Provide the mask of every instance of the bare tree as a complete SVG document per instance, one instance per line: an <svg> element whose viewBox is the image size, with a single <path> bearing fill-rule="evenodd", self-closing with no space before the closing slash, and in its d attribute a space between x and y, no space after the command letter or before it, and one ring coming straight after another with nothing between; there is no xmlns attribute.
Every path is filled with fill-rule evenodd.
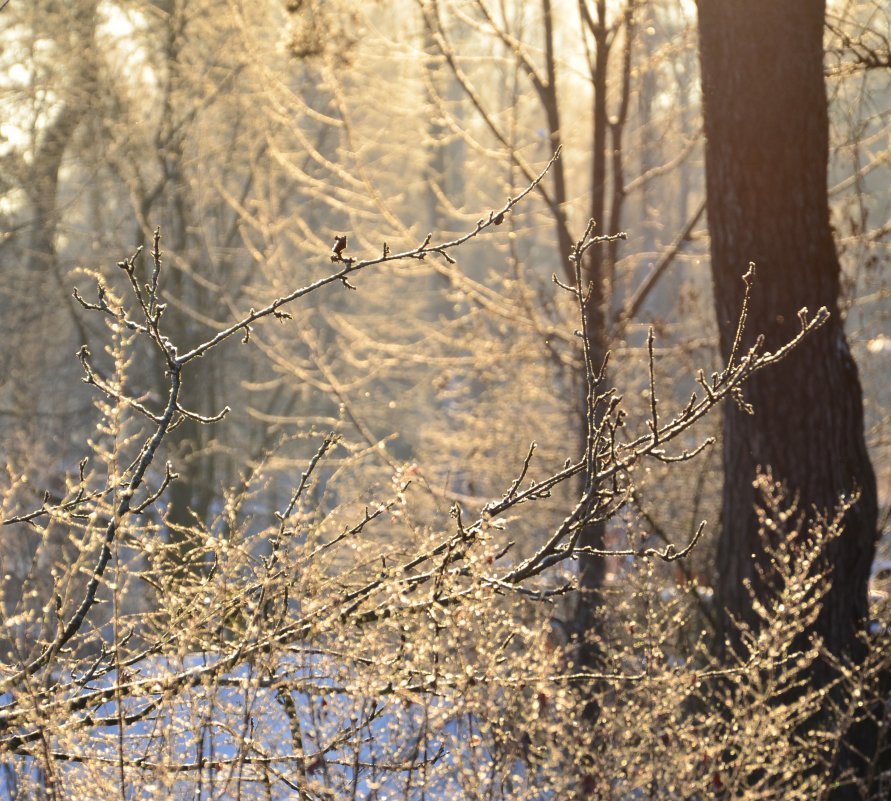
<svg viewBox="0 0 891 801"><path fill-rule="evenodd" d="M857 665L865 656L863 636L869 613L867 589L877 536L877 488L864 437L862 392L857 369L846 339L839 305L840 269L830 226L827 196L828 122L823 63L824 4L820 3L725 3L699 0L700 46L706 138L706 175L714 289L722 352L726 357L738 344L734 318L744 290L738 275L743 264L754 261L758 272L747 313L751 327L771 350L800 325L797 307L826 307L832 312L827 326L778 371L763 374L748 385L738 403L725 410L723 457L725 481L716 598L723 619L721 633L736 650L741 644L738 622L756 628L760 625L753 601L769 592L771 556L760 541L754 477L768 465L797 500L785 519L791 528L797 520L829 513L840 497L848 499L843 524L844 534L828 544L825 557L832 570L832 582L809 634L817 634L834 658ZM827 662L816 681L828 683L837 668Z"/></svg>
<svg viewBox="0 0 891 801"><path fill-rule="evenodd" d="M729 32L745 18L758 17L739 7L701 2L700 17L706 128L708 137L707 160L714 285L723 352L730 353L736 331L733 309L739 304L744 288L737 274L749 259L759 267L749 315L770 349L799 324L793 306L824 306L834 310L832 321L810 348L804 348L780 373L766 374L747 388L745 400L754 407L754 413L743 404L727 412L725 427L725 520L721 551L720 602L733 614L752 619L743 579L759 582L755 569L758 559L751 480L758 466L770 465L799 496L803 514L832 508L840 495L859 495L847 521L848 536L831 550L832 561L841 566L831 597L820 619L819 630L835 653L857 654L856 635L867 619L866 587L876 536L876 484L864 444L861 389L838 312L839 268L831 233L826 195L828 128L822 65L822 7L787 6L762 9L772 34L753 41ZM778 75L787 93L760 91ZM761 69L737 69L739 57L754 59ZM757 127L743 124L755 108L760 115ZM741 51L730 50L731 39Z"/></svg>
<svg viewBox="0 0 891 801"><path fill-rule="evenodd" d="M478 1L471 3L420 2L426 30L430 31L442 57L465 92L472 111L480 117L492 140L516 173L529 176L523 138L498 121L497 102L489 102L473 73L461 65L464 54L449 31L461 25L500 44L518 77L530 94L535 125L542 125L551 150L571 143L571 158L554 166L548 185L540 188L541 201L552 223L559 262L554 269L567 281L573 281L571 218L581 213L596 223L598 232L613 236L629 223L627 205L642 196L644 213L656 178L672 171L690 156L695 142L666 158L668 164L635 163L628 151L628 128L632 123L645 131L650 120L634 119L632 99L653 86L659 61L639 59L640 23L652 3L626 2L613 9L605 2L581 2L571 9L546 1L533 10ZM625 336L629 323L639 314L655 288L691 236L703 209L699 206L660 249L659 257L645 276L628 261L620 264L620 238L613 238L606 247L588 250L582 269L587 287L584 355L581 346L569 360L574 362L575 374L556 378L573 386L568 411L584 449L591 410L583 375L585 358L602 365L610 348ZM579 657L583 664L596 664L603 602L601 594L605 573L604 560L586 555L586 548L594 552L604 547L604 526L599 524L586 530L579 562L582 590L574 617L580 644ZM572 158L585 165L585 181L572 174ZM571 36L574 54L564 53L560 42ZM665 16L674 26L684 24L677 14ZM589 105L580 110L579 94ZM583 78L574 79L579 64ZM641 226L652 223L641 218Z"/></svg>

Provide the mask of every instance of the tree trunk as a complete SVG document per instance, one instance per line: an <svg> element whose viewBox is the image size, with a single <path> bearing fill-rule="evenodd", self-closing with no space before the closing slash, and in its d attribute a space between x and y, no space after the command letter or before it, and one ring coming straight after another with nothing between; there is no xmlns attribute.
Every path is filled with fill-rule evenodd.
<svg viewBox="0 0 891 801"><path fill-rule="evenodd" d="M590 219L597 223L596 234L612 233L618 219L606 220L607 154L608 119L607 102L607 69L609 62L609 45L606 21L606 0L596 0L596 22L593 26L595 51L591 74L593 88ZM602 592L607 566L602 557L583 553L579 558L579 593L574 616L574 627L581 638L576 657L580 666L586 669L596 669L602 661L600 638L602 634L603 602ZM589 248L582 269L582 277L586 290L591 289L583 310L589 338L587 344L594 364L602 365L608 348L608 332L606 320L607 303L605 281L608 267L603 245ZM579 538L579 547L597 550L605 548L605 522L599 521L585 525ZM587 447L587 384L584 375L580 377L577 413L580 423L579 435L583 450ZM586 486L590 477L586 475L583 480ZM563 262L569 266L568 258Z"/></svg>
<svg viewBox="0 0 891 801"><path fill-rule="evenodd" d="M769 558L759 537L753 480L757 472L769 466L805 515L834 510L842 494L860 493L844 520L844 534L829 543L826 555L833 582L813 629L833 655L856 662L863 657L862 634L868 613L867 587L877 536L877 487L864 440L862 394L857 369L847 344L838 305L840 268L830 228L827 194L828 116L823 71L824 3L809 0L698 0L706 153L707 198L715 301L723 357L731 350L743 292L741 276L750 260L758 266L744 346L763 332L767 350L774 350L800 329L796 311L806 305L812 314L823 305L832 313L829 322L775 369L757 374L745 387L745 400L754 406L753 416L732 405L725 410L723 454L724 472L723 525L718 546L716 600L724 614L722 634L737 648L740 642L730 616L758 626L745 581L763 598L768 592L760 568L769 572ZM815 669L813 680L822 685L834 674L827 662ZM851 735L862 748L863 731Z"/></svg>

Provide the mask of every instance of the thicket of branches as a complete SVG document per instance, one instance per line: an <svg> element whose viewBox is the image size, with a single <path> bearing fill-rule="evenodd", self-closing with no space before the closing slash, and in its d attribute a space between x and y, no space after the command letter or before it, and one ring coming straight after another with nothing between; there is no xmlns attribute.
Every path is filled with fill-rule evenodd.
<svg viewBox="0 0 891 801"><path fill-rule="evenodd" d="M3 10L2 311L0 422L3 443L0 676L0 794L12 798L826 798L849 789L876 800L889 794L888 751L860 759L843 743L852 728L887 739L888 597L879 571L864 664L838 664L833 688L812 687L813 666L832 657L801 636L812 625L835 568L823 558L853 497L830 509L804 509L769 471L759 478L761 535L774 572L738 661L717 661L711 567L718 518L719 406L745 403L740 387L758 370L783 370L782 359L825 321L825 310L802 311L800 333L774 352L740 348L722 365L701 268L705 237L694 27L688 8L661 2L509 4L480 2L171 2L10 4ZM887 354L887 86L880 82L888 32L879 3L836 5L827 21L827 71L833 96L833 207L845 273L847 328L864 374L870 443L881 485L887 478L884 362ZM578 619L579 562L597 576L596 627Z"/></svg>
<svg viewBox="0 0 891 801"><path fill-rule="evenodd" d="M780 350L737 352L722 371L697 377L699 389L681 409L660 402L650 331L647 416L627 416L620 393L602 382L606 364L586 363L589 423L586 452L556 473L541 472L533 444L504 493L478 509L456 502L446 514L430 513L432 492L415 466L403 465L372 488L357 488L353 468L368 456L342 448L335 433L324 435L281 508L270 507L267 475L274 449L246 468L240 483L222 491L219 514L168 537L161 498L178 475L158 462L165 441L185 419L216 426L230 410L203 416L185 407L183 387L197 358L218 358L223 343L239 337L244 348L261 325L290 324L308 295L354 288L355 277L384 264L452 257L463 244L496 228L533 185L462 237L363 258L351 255L344 239L335 241L332 273L268 302L191 348L167 337L160 232L146 261L139 252L117 264L120 278L113 286L96 273L95 292L74 291L82 308L105 319L106 352L78 351L85 382L95 389L98 420L90 449L60 496L27 513L9 513L26 486L14 472L7 476L4 526L15 526L36 542L32 563L4 623L2 738L9 791L16 797L186 797L424 797L696 797L815 797L840 778L836 742L854 721L872 717L884 636L873 643L875 658L855 672L841 666L844 706L827 708L822 693L807 690L806 674L821 648L800 649L799 635L816 613L830 575L820 556L827 540L839 534L842 506L803 538L800 512L768 475L763 480L765 546L776 550L775 596L744 665L713 665L703 633L688 630L690 598L657 592L654 563L683 560L695 546L705 522L691 542L652 547L631 530L625 547L591 556L630 560L621 602L609 613L603 673L586 673L573 662L579 645L561 636L552 605L575 585L571 568L585 524L615 516L634 496L634 475L651 460L672 464L693 459L711 440L689 451L676 443L723 400L742 402L739 388L753 372L775 365L827 317L801 310L801 333ZM516 520L582 472L589 476L568 515L523 557L515 547ZM163 360L167 394L161 401L133 394L132 367L148 348ZM589 228L572 250L578 266L586 249L608 243ZM583 308L586 288L577 267L575 286L554 281Z"/></svg>

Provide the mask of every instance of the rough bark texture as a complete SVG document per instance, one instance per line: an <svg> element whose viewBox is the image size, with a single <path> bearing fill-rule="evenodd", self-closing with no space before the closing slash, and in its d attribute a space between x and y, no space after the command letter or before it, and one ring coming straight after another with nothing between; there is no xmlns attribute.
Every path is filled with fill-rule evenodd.
<svg viewBox="0 0 891 801"><path fill-rule="evenodd" d="M754 416L730 406L725 412L723 526L718 551L717 602L735 616L755 624L745 579L762 592L755 565L765 560L753 508L757 500L751 481L759 469L767 467L799 497L801 511L834 510L842 493L860 492L860 499L847 516L843 535L828 546L833 584L815 628L832 652L857 660L861 650L856 638L867 618L867 584L876 541L877 515L876 483L864 440L862 396L857 369L847 344L838 305L840 269L830 226L827 195L828 117L823 72L824 3L811 0L698 0L703 98L706 138L707 209L710 229L714 297L724 357L729 354L743 294L741 276L750 260L758 265L745 344L762 332L769 351L791 338L800 327L796 311L806 305L812 314L823 305L831 312L831 321L777 368L758 374L745 388L745 399L755 407ZM725 634L734 635L725 618Z"/></svg>

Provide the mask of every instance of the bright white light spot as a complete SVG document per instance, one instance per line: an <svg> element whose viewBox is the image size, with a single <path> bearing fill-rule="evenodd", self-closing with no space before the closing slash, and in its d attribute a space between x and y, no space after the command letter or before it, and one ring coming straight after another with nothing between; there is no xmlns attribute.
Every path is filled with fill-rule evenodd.
<svg viewBox="0 0 891 801"><path fill-rule="evenodd" d="M867 344L867 350L871 353L876 354L891 351L891 338L883 334L882 334L870 340Z"/></svg>

